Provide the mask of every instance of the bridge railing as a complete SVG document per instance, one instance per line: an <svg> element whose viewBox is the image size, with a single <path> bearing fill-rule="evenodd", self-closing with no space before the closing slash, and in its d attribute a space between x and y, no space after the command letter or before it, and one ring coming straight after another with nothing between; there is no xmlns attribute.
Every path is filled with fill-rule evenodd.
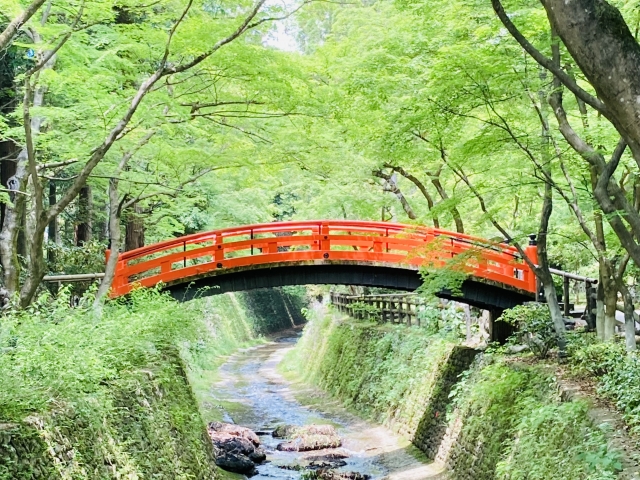
<svg viewBox="0 0 640 480"><path fill-rule="evenodd" d="M431 228L379 222L353 221L328 221L270 223L224 229L181 237L123 253L119 256L111 296L115 297L129 293L137 284L148 288L162 282L167 283L261 265L340 262L369 262L417 267L422 266L459 268L468 274L534 293L536 289L535 275L513 247L471 236ZM534 260L536 252L534 245L528 253Z"/></svg>

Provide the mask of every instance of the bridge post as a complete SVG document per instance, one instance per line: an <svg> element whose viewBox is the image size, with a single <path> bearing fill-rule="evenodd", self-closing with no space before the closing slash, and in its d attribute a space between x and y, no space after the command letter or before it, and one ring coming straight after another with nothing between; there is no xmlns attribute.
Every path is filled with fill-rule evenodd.
<svg viewBox="0 0 640 480"><path fill-rule="evenodd" d="M571 315L570 302L569 304L570 299L569 286L569 279L566 275L563 278L563 308L564 312L563 312L565 317L570 317Z"/></svg>
<svg viewBox="0 0 640 480"><path fill-rule="evenodd" d="M407 322L407 326L411 327L412 323L411 312L411 307L408 299L406 299L403 306L405 309L405 317Z"/></svg>
<svg viewBox="0 0 640 480"><path fill-rule="evenodd" d="M224 260L224 249L222 243L223 239L220 235L216 235L214 238L214 244L216 248L215 247L213 258L214 256L214 261L218 264Z"/></svg>
<svg viewBox="0 0 640 480"><path fill-rule="evenodd" d="M529 259L534 265L538 265L538 249L537 245L536 234L529 234L529 244L525 249L525 253ZM533 269L530 269L530 275L528 281L529 287L531 291L535 291L535 301L538 301L539 293L539 281Z"/></svg>
<svg viewBox="0 0 640 480"><path fill-rule="evenodd" d="M328 225L321 224L320 229L320 241L319 245L321 251L325 251L324 258L328 258L329 254L330 246L329 233L329 229Z"/></svg>
<svg viewBox="0 0 640 480"><path fill-rule="evenodd" d="M507 323L502 321L497 321L503 312L503 309L497 308L489 309L489 340L492 342L497 342L501 344L504 344L508 338L513 332L513 327Z"/></svg>
<svg viewBox="0 0 640 480"><path fill-rule="evenodd" d="M592 282L585 281L586 306L585 307L585 320L590 331L595 331L596 327L596 291L593 286Z"/></svg>

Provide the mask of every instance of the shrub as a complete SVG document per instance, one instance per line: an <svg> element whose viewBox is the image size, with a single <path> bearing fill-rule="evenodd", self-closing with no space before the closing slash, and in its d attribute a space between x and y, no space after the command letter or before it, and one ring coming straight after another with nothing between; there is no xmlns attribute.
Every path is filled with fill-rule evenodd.
<svg viewBox="0 0 640 480"><path fill-rule="evenodd" d="M538 358L545 358L551 348L557 345L557 340L555 332L548 307L539 303L531 303L524 305L520 305L505 311L499 319L514 326L519 330L516 334L516 338L525 343Z"/></svg>
<svg viewBox="0 0 640 480"><path fill-rule="evenodd" d="M367 303L363 301L359 301L353 303L350 305L355 315L353 316L360 316L367 320L370 320L378 322L382 322L382 312L379 308L374 305Z"/></svg>
<svg viewBox="0 0 640 480"><path fill-rule="evenodd" d="M14 424L22 427L0 441L0 479L28 478L19 473L36 460L51 466L64 478L103 479L118 477L137 478L212 478L215 472L211 448L178 352L178 345L195 343L201 332L200 316L194 304L178 304L167 296L151 290L137 290L128 301L106 303L100 318L83 301L79 308L70 308L62 296L57 301L43 296L29 309L12 313L2 318L0 332L0 424ZM28 449L20 447L33 429L41 440L40 445L30 441Z"/></svg>

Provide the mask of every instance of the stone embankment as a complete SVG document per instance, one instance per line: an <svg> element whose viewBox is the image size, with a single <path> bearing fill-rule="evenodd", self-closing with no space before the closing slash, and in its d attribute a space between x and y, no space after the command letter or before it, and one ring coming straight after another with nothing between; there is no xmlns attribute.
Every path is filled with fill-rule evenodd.
<svg viewBox="0 0 640 480"><path fill-rule="evenodd" d="M387 426L407 438L445 471L438 477L453 480L483 480L529 478L549 478L571 480L596 480L619 478L622 468L618 453L610 447L610 434L590 418L588 404L564 400L558 394L554 370L546 366L498 355L482 354L416 327L380 325L320 311L307 326L296 348L287 356L282 371L318 386L364 416Z"/></svg>

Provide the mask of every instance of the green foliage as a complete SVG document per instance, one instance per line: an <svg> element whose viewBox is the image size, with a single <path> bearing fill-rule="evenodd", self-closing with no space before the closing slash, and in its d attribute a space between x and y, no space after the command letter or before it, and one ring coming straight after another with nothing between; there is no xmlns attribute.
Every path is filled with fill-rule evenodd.
<svg viewBox="0 0 640 480"><path fill-rule="evenodd" d="M129 303L110 302L106 307L103 317L97 318L89 306L70 309L63 294L54 300L43 298L27 310L17 312L3 319L0 325L0 370L7 373L0 378L0 411L4 418L18 418L29 411L45 409L49 402L58 398L68 401L76 401L90 394L102 394L106 390L100 385L117 378L129 368L141 367L161 348L174 345L182 339L193 338L199 328L193 320L192 311L151 290L137 290Z"/></svg>
<svg viewBox="0 0 640 480"><path fill-rule="evenodd" d="M453 394L455 410L453 417L462 417L462 428L451 455L456 459L453 476L471 470L477 472L475 478L482 479L494 478L507 480L556 478L566 480L615 478L620 467L618 453L609 449L605 432L592 424L587 414L587 405L579 402L561 403L557 397L555 380L541 368L504 362L487 356L484 362L480 362L465 377ZM461 455L462 451L476 452L476 455Z"/></svg>
<svg viewBox="0 0 640 480"><path fill-rule="evenodd" d="M436 335L453 340L457 340L466 337L466 319L463 308L450 302L446 305L442 304L440 300L431 300L418 307L418 317L421 327L424 327L429 334Z"/></svg>
<svg viewBox="0 0 640 480"><path fill-rule="evenodd" d="M607 440L604 430L593 426L587 415L587 405L582 402L554 403L543 405L533 401L529 410L516 425L516 439L511 445L504 460L498 463L496 471L498 479L521 480L544 480L551 477L569 480L601 480L618 478L617 474L622 468L620 461L620 454L607 448Z"/></svg>
<svg viewBox="0 0 640 480"><path fill-rule="evenodd" d="M180 304L152 290L139 290L126 302L109 302L99 318L83 301L79 307L70 309L64 300L41 299L29 309L13 313L3 318L0 327L0 422L19 425L18 430L0 445L0 479L14 479L17 472L38 458L64 478L108 479L117 476L146 476L158 478L210 478L216 474L211 451L196 404L189 388L177 345L186 342L195 342L202 331L195 306ZM37 430L41 443L29 443L33 447L16 453L16 446L24 447L26 430Z"/></svg>
<svg viewBox="0 0 640 480"><path fill-rule="evenodd" d="M363 301L359 301L351 304L350 307L353 311L355 316L371 321L382 322L382 313L381 309L373 305Z"/></svg>
<svg viewBox="0 0 640 480"><path fill-rule="evenodd" d="M47 244L47 248L52 252L55 259L54 263L49 265L49 271L53 274L77 274L90 272L97 273L104 271L105 265L105 253L106 247L102 242L92 241L80 247L53 243Z"/></svg>
<svg viewBox="0 0 640 480"><path fill-rule="evenodd" d="M549 350L557 345L557 339L550 315L549 309L546 305L538 303L530 303L525 305L520 305L507 310L503 313L499 319L516 327L517 329L516 338L526 343L534 354L539 358L546 358Z"/></svg>
<svg viewBox="0 0 640 480"><path fill-rule="evenodd" d="M571 366L576 374L596 379L598 392L613 401L622 414L631 431L640 434L640 356L636 353L627 353L623 343L594 343L582 341L576 346L575 342L571 349Z"/></svg>

